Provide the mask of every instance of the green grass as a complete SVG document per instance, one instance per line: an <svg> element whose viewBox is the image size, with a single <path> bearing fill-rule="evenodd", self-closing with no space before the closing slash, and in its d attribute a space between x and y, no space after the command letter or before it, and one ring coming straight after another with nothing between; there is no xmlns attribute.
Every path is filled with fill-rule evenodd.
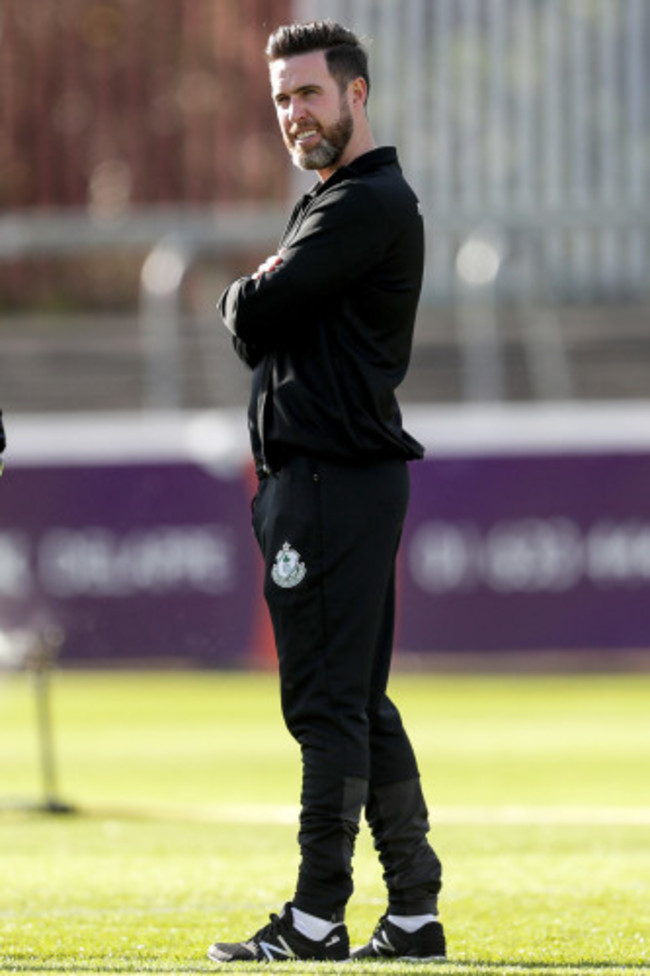
<svg viewBox="0 0 650 976"><path fill-rule="evenodd" d="M52 683L60 796L78 809L77 813L57 816L18 807L18 801L40 800L33 696L25 674L5 676L0 683L0 915L0 973L211 972L204 950L216 935L228 939L250 934L290 897L297 864L295 806L299 788L299 753L281 724L275 676L266 674L57 672ZM416 744L433 821L432 839L446 866L441 908L449 942L450 961L441 965L355 964L354 974L436 972L443 976L650 973L650 676L493 677L398 675L391 686ZM366 829L360 837L355 865L356 890L347 917L353 943L365 939L384 908L381 877ZM266 966L264 972L341 972L331 965Z"/></svg>

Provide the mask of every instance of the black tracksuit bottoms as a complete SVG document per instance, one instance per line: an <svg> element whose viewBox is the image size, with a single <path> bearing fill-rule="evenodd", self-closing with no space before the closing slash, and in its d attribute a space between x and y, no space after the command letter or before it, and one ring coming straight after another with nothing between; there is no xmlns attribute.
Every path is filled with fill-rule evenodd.
<svg viewBox="0 0 650 976"><path fill-rule="evenodd" d="M261 479L253 505L253 528L265 561L264 590L273 625L279 663L282 710L286 725L301 747L303 769L299 837L301 861L293 905L319 917L340 921L352 891L352 856L363 808L379 855L388 892L388 909L397 914L417 914L434 911L441 884L441 864L427 840L428 818L414 753L397 709L386 695L393 641L395 598L395 562L409 495L408 466L401 460L385 460L354 466L301 455L291 457L277 473Z"/></svg>

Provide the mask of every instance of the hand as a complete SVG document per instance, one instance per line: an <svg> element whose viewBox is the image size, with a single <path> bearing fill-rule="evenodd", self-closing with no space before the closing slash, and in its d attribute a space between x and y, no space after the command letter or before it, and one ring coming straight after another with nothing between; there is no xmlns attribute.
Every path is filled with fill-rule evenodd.
<svg viewBox="0 0 650 976"><path fill-rule="evenodd" d="M272 271L282 262L284 251L282 248L278 253L270 256L259 266L252 276L253 280L256 280L260 278L262 274Z"/></svg>

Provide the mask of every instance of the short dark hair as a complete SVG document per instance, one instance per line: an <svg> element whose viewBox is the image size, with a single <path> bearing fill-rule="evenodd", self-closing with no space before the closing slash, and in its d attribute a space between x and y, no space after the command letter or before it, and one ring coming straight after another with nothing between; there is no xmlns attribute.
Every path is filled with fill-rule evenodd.
<svg viewBox="0 0 650 976"><path fill-rule="evenodd" d="M325 20L279 26L269 37L265 51L267 62L321 50L324 51L329 72L343 90L348 83L358 77L363 77L369 92L370 84L367 53L362 43L353 31L334 21Z"/></svg>

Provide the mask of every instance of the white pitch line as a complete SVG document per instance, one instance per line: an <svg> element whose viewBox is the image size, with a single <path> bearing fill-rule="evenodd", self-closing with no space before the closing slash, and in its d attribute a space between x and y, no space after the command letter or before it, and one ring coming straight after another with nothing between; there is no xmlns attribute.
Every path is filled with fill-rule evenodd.
<svg viewBox="0 0 650 976"><path fill-rule="evenodd" d="M556 825L650 826L650 807L594 806L551 806L506 805L502 806L453 806L431 807L430 818L433 824L459 825L468 824L519 825L531 826ZM299 808L294 805L244 803L240 804L224 804L179 808L157 808L156 815L164 817L166 813L171 816L199 821L230 823L297 825L299 818Z"/></svg>
<svg viewBox="0 0 650 976"><path fill-rule="evenodd" d="M497 825L554 825L633 825L646 826L650 825L650 807L582 806L529 806L509 805L505 806L466 806L433 808L430 813L433 823L458 824L491 823Z"/></svg>

